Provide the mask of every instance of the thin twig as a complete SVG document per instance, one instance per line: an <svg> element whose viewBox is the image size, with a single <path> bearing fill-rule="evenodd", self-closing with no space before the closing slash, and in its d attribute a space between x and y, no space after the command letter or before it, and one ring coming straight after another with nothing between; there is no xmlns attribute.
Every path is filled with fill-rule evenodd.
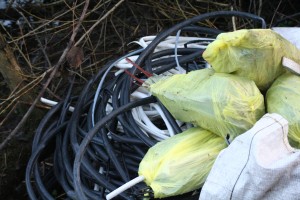
<svg viewBox="0 0 300 200"><path fill-rule="evenodd" d="M233 30L236 31L237 30L236 25L236 19L233 15L232 20ZM233 11L233 6L230 7L231 11Z"/></svg>
<svg viewBox="0 0 300 200"><path fill-rule="evenodd" d="M0 122L0 127L5 123L14 112L18 104L18 102L17 102L6 115L4 119Z"/></svg>
<svg viewBox="0 0 300 200"><path fill-rule="evenodd" d="M90 27L90 29L78 40L74 46L80 45L79 44L86 36L88 34L100 23L105 19L120 5L125 1L123 0L121 0L112 8L103 16L95 23L94 23L92 27Z"/></svg>
<svg viewBox="0 0 300 200"><path fill-rule="evenodd" d="M21 91L23 92L21 93L20 94L21 90L19 90L17 95L13 95L4 100L5 101L0 103L1 108L0 111L0 115L4 113L6 110L7 109L10 107L23 96L35 87L37 87L35 86L41 82L43 77L41 77L41 78L37 83L31 82L29 86L29 84L28 84L23 88L21 89L25 91ZM5 105L3 104L7 102L10 101L10 103L3 108L2 105ZM32 83L34 84L30 87L31 83ZM28 86L29 88L27 88Z"/></svg>
<svg viewBox="0 0 300 200"><path fill-rule="evenodd" d="M46 52L44 47L43 46L43 45L39 38L35 32L35 30L30 23L23 13L24 12L22 12L17 9L16 9L18 13L22 16L30 28L32 29L33 33L33 34L38 42L46 60L48 64L48 66L52 66L52 65Z"/></svg>
<svg viewBox="0 0 300 200"><path fill-rule="evenodd" d="M85 4L80 18L72 34L68 44L57 63L53 68L53 69L42 89L37 97L34 101L21 120L16 127L5 139L0 145L0 152L7 144L19 131L23 126L27 120L42 96L56 73L58 69L61 65L65 59L67 53L70 49L74 43L75 38L84 19L88 8L89 2L89 0L85 0Z"/></svg>
<svg viewBox="0 0 300 200"><path fill-rule="evenodd" d="M261 16L262 6L262 2L263 4L262 0L259 0L259 6L257 14L259 16Z"/></svg>
<svg viewBox="0 0 300 200"><path fill-rule="evenodd" d="M281 4L282 2L282 0L280 0L280 1L277 6L274 12L274 16L273 14L270 24L270 27L272 27L273 21Z"/></svg>

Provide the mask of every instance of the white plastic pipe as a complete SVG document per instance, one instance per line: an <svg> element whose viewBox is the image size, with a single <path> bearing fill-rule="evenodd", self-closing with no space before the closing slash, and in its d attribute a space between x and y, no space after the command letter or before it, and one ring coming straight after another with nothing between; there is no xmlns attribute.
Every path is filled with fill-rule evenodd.
<svg viewBox="0 0 300 200"><path fill-rule="evenodd" d="M52 107L58 104L58 102L51 100L41 97L40 100L41 102L47 105ZM74 111L74 107L70 106L69 107L69 111L72 112Z"/></svg>
<svg viewBox="0 0 300 200"><path fill-rule="evenodd" d="M106 196L106 200L109 200L117 196L126 190L140 182L142 182L145 178L144 176L140 176L138 177L137 177L132 180L121 186L115 190L111 192Z"/></svg>

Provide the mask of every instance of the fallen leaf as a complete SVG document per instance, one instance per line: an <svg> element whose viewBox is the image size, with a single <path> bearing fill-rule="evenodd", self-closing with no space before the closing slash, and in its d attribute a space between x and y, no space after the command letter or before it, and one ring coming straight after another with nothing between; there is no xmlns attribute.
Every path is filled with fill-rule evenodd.
<svg viewBox="0 0 300 200"><path fill-rule="evenodd" d="M80 47L73 46L69 51L67 54L66 58L68 63L69 63L70 67L74 68L78 68L82 63L84 58L84 54L82 48Z"/></svg>

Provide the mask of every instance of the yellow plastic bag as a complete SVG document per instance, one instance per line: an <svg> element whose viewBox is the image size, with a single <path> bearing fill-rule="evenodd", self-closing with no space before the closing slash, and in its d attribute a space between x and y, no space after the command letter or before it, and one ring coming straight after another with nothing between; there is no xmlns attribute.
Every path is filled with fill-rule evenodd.
<svg viewBox="0 0 300 200"><path fill-rule="evenodd" d="M300 77L296 75L290 73L286 73L278 78L276 80L272 85L268 91L266 96L267 106L267 111L270 113L277 113L281 115L287 119L289 123L289 130L288 135L289 141L292 146L296 148L300 148L300 92L299 88L300 84Z"/></svg>
<svg viewBox="0 0 300 200"><path fill-rule="evenodd" d="M191 128L186 131L158 143L154 146L150 148L139 165L139 175L145 177L146 184L152 188L155 198L162 198L182 194L200 188L203 184L219 152L227 146L225 140L214 134L201 128Z"/></svg>
<svg viewBox="0 0 300 200"><path fill-rule="evenodd" d="M285 72L285 69L283 68L281 63L283 56L295 61L299 63L300 59L300 51L291 43L275 32L269 29L253 29L249 30L240 30L233 32L220 34L215 41L209 44L207 48L203 54L203 58L212 65L216 72L230 73L245 77L247 77L255 82L259 89L264 90L268 89L272 83L277 77Z"/></svg>
<svg viewBox="0 0 300 200"><path fill-rule="evenodd" d="M157 97L176 119L185 122L189 122L208 130L224 138L229 134L231 139L251 128L258 119L265 113L264 104L264 99L254 82L242 77L229 74L219 73L214 73L214 69L204 69L191 72L187 74L180 74L165 78L165 77L153 84L150 84L150 92Z"/></svg>

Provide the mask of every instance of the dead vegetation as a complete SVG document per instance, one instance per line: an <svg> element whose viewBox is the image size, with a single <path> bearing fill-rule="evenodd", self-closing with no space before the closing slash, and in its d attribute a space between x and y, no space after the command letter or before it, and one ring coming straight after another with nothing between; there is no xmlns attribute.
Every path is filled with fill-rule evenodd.
<svg viewBox="0 0 300 200"><path fill-rule="evenodd" d="M49 108L38 101L41 96L58 101L62 99L66 90L65 86L70 74L77 73L81 78L76 80L75 89L80 90L86 81L100 69L103 64L129 51L135 44L129 43L143 36L152 35L185 19L208 12L223 10L236 10L248 12L262 16L269 25L273 24L289 15L299 12L299 6L297 1L282 0L270 1L255 0L247 1L194 0L176 1L133 1L125 0L115 1L111 0L103 1L73 1L69 0L47 1L43 3L33 3L29 1L22 2L11 0L5 10L0 11L0 18L11 22L10 26L1 25L0 32L1 36L0 49L0 179L0 196L8 195L5 191L20 189L19 193L24 194L22 187L22 175L30 147L30 140L38 121ZM215 19L200 25L231 30L234 25L238 29L243 28L248 22L244 20L234 19L223 20ZM299 26L299 15L283 21L278 25L285 26ZM20 172L19 177L13 177L16 171Z"/></svg>

